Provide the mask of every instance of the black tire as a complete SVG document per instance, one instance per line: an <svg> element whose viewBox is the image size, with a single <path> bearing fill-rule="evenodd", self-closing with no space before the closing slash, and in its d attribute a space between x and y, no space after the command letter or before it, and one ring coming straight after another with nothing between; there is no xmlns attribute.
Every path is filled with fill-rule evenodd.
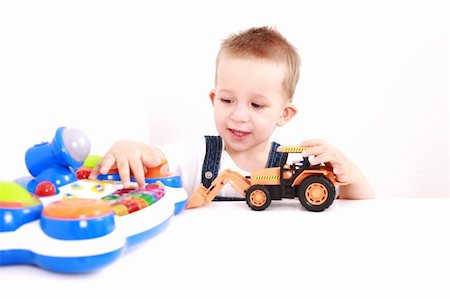
<svg viewBox="0 0 450 299"><path fill-rule="evenodd" d="M297 195L303 207L309 211L319 212L324 210L328 208L334 201L336 197L336 190L332 182L326 177L322 175L313 175L306 178L299 186L297 190Z"/></svg>
<svg viewBox="0 0 450 299"><path fill-rule="evenodd" d="M253 210L260 211L265 209L270 205L271 201L270 193L269 192L265 186L261 185L252 185L246 192L246 201L248 206Z"/></svg>

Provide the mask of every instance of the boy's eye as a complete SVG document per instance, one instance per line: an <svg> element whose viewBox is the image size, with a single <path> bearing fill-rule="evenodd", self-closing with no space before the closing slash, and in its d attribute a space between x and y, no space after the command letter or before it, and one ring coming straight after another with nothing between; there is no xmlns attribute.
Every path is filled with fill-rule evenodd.
<svg viewBox="0 0 450 299"><path fill-rule="evenodd" d="M222 98L220 99L221 101L222 102L227 104L232 103L232 99L226 98Z"/></svg>
<svg viewBox="0 0 450 299"><path fill-rule="evenodd" d="M253 103L251 104L253 108L259 108L257 109L262 108L263 108L263 105L255 103Z"/></svg>

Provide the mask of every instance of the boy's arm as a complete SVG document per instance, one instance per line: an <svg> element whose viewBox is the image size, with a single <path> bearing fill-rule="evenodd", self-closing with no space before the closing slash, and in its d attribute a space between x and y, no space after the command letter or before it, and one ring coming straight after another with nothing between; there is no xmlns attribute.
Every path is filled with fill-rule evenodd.
<svg viewBox="0 0 450 299"><path fill-rule="evenodd" d="M110 150L105 155L101 161L92 169L89 179L95 179L100 174L107 174L110 169L117 169L123 185L127 189L130 185L130 173L132 172L139 186L145 185L145 173L147 168L152 168L160 165L165 159L165 157L161 150L150 146L144 143L130 140L122 140L113 144Z"/></svg>
<svg viewBox="0 0 450 299"><path fill-rule="evenodd" d="M311 165L317 165L323 163L331 166L338 181L343 183L347 183L347 185L339 187L339 197L347 199L356 199L373 198L374 194L371 185L357 166L340 151L325 141L317 139L300 142L302 146L312 147L303 153L303 157L314 156L316 157L310 159Z"/></svg>

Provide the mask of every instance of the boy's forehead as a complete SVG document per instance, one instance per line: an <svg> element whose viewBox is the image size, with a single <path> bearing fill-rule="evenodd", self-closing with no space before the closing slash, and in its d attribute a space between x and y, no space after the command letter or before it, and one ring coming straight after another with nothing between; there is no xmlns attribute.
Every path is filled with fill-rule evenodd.
<svg viewBox="0 0 450 299"><path fill-rule="evenodd" d="M219 80L230 76L235 77L250 76L260 80L268 80L278 82L282 82L286 72L286 68L281 64L271 60L252 57L234 57L224 56L219 59L217 66L216 77Z"/></svg>

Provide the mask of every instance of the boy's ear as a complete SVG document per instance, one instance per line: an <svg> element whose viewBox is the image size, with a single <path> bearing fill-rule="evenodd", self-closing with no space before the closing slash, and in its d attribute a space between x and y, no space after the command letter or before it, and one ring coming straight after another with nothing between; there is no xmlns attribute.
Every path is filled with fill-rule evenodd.
<svg viewBox="0 0 450 299"><path fill-rule="evenodd" d="M288 122L296 115L298 110L297 109L292 103L287 103L289 104L286 104L282 111L282 113L277 123L277 126L282 126L286 124Z"/></svg>
<svg viewBox="0 0 450 299"><path fill-rule="evenodd" d="M209 94L210 100L211 98L211 102L214 106L215 93L215 90L211 90Z"/></svg>

